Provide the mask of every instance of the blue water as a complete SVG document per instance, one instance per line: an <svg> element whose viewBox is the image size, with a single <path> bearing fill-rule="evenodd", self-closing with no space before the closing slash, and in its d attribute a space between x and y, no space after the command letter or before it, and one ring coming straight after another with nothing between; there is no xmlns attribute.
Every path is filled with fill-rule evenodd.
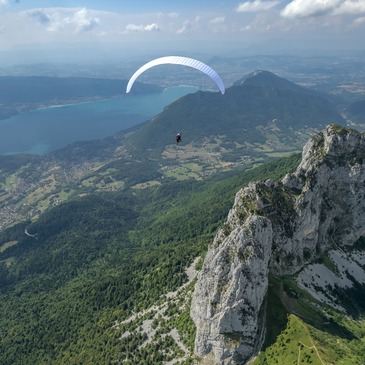
<svg viewBox="0 0 365 365"><path fill-rule="evenodd" d="M11 118L0 121L0 155L5 155L19 153L44 154L63 147L73 142L100 139L143 122L162 111L164 107L186 94L196 92L197 88L186 86L166 88L162 93L150 95L127 95L123 98L83 103L78 104L45 108L19 114Z"/></svg>

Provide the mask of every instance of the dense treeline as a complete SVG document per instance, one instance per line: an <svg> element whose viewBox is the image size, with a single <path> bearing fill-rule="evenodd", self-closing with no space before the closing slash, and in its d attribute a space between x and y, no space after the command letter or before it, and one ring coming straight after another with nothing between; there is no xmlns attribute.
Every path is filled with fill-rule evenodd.
<svg viewBox="0 0 365 365"><path fill-rule="evenodd" d="M11 173L16 171L22 166L30 162L37 161L39 158L35 155L18 154L16 155L1 155L0 158L0 162L1 170L2 174L6 174Z"/></svg>
<svg viewBox="0 0 365 365"><path fill-rule="evenodd" d="M144 161L140 161L120 159L107 164L98 170L99 174L102 175L104 172L108 172L108 177L118 180L123 180L127 186L131 186L135 184L141 183L159 178L163 175L158 171L159 169L158 163L155 161L148 161L148 164Z"/></svg>
<svg viewBox="0 0 365 365"><path fill-rule="evenodd" d="M120 333L112 324L129 317L131 313L145 309L159 302L163 293L176 289L186 281L185 269L196 256L203 254L231 207L236 191L250 181L278 177L296 168L300 157L296 155L243 173L220 175L205 181L192 181L170 183L144 190L135 190L132 194L124 191L94 194L75 199L47 211L34 223L25 223L8 229L0 234L0 245L12 241L19 242L0 253L0 363L4 365L49 364L113 364L117 359L128 358L125 351L132 354L138 347L138 340L123 344ZM188 312L183 312L178 319L177 326L191 348L193 332L188 326L185 335L183 328L189 319ZM140 358L151 356L151 364L161 364L165 357L146 347L140 354ZM160 344L161 348L171 345L171 339L167 337ZM37 237L29 237L24 234L25 226L30 234Z"/></svg>
<svg viewBox="0 0 365 365"><path fill-rule="evenodd" d="M76 200L56 207L43 216L35 223L28 226L27 230L37 237L29 237L21 238L18 244L11 247L2 254L4 259L15 256L17 260L16 271L10 267L9 276L15 278L11 281L17 282L30 276L40 274L47 275L47 280L51 279L52 285L61 285L78 274L83 268L87 268L92 262L105 256L106 250L110 245L109 241L117 238L121 242L125 242L127 233L134 223L137 217L132 206L132 201L126 197L111 200L109 196L96 195Z"/></svg>

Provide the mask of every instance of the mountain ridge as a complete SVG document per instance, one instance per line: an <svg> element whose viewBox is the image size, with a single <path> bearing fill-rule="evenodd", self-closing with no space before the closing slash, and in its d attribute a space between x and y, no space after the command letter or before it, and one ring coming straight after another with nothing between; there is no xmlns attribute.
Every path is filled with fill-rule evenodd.
<svg viewBox="0 0 365 365"><path fill-rule="evenodd" d="M297 288L308 293L313 303L317 301L331 308L323 310L322 315L332 319L336 310L348 315L356 313L364 315L365 307L362 302L365 285L365 251L346 251L346 247L353 245L365 236L365 223L362 213L365 209L363 182L365 178L365 135L332 124L322 132L312 138L304 147L302 161L295 172L285 177L278 183L269 180L249 184L238 192L224 227L218 232L208 252L193 295L191 314L197 328L195 352L199 357L209 357L214 364L227 365L245 363L258 354L265 340L265 316L270 275L280 278L295 277ZM327 256L325 265L316 263L320 255ZM353 296L355 304L351 305L346 298L346 291ZM294 312L298 317L298 311L303 313L303 308ZM302 295L294 292L294 297Z"/></svg>
<svg viewBox="0 0 365 365"><path fill-rule="evenodd" d="M295 132L314 128L321 129L330 123L344 124L344 120L338 112L335 106L330 100L319 93L295 84L267 71L261 71L255 74L244 77L244 81L227 88L225 95L220 95L216 93L199 91L193 94L189 94L166 107L164 111L157 115L143 128L130 137L130 141L136 146L162 150L177 131L182 132L183 138L194 140L208 138L214 135L226 136L230 142L235 141L242 144L245 140L254 143L266 143L269 138L262 129L270 130L273 134L280 133L287 135L287 144L291 144L296 137Z"/></svg>
<svg viewBox="0 0 365 365"><path fill-rule="evenodd" d="M6 119L23 111L33 110L50 105L59 105L111 98L125 97L125 89L127 84L127 80L121 80L102 78L71 77L31 76L0 76L0 103L2 107L0 111L0 119ZM136 81L135 89L132 92L137 94L161 92L162 88L156 85L143 84Z"/></svg>
<svg viewBox="0 0 365 365"><path fill-rule="evenodd" d="M251 85L255 86L274 87L278 89L288 89L296 91L300 91L302 92L306 89L294 83L271 72L264 70L256 70L245 76L233 83L233 86Z"/></svg>

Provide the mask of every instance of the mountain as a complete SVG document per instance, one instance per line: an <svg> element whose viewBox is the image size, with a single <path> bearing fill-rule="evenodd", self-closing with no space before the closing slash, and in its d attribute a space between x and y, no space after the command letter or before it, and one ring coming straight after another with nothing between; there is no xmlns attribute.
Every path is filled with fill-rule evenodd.
<svg viewBox="0 0 365 365"><path fill-rule="evenodd" d="M311 94L315 94L316 92L309 89L306 89L290 81L276 75L268 71L262 70L256 70L237 81L232 85L236 86L249 85L259 87L272 87L278 90L289 90L302 93L306 91Z"/></svg>
<svg viewBox="0 0 365 365"><path fill-rule="evenodd" d="M159 184L175 179L203 179L215 173L235 169L247 169L265 161L299 152L307 139L328 120L344 122L334 105L321 94L302 87L269 72L261 71L245 77L239 84L228 89L225 95L209 92L199 92L188 95L169 105L165 110L150 121L102 140L76 143L47 155L34 157L27 162L25 158L4 156L0 161L1 176L0 181L0 228L8 226L22 219L32 219L50 206L69 199L73 194L89 194L95 191L106 191ZM45 100L66 92L78 96L85 87L90 95L110 91L111 85L117 89L119 81L112 80L88 80L73 78L55 80L53 94L45 92L44 86L54 79L35 78L35 97ZM23 81L24 90L30 87L32 78L15 78L11 83ZM182 131L183 142L176 146L174 132L178 130Z"/></svg>
<svg viewBox="0 0 365 365"><path fill-rule="evenodd" d="M236 171L212 176L204 180L172 181L163 184L141 188L96 191L87 185L99 185L103 180L86 180L79 188L71 183L58 193L60 202L41 212L36 220L23 222L0 231L0 361L1 365L56 364L106 364L121 362L128 365L143 364L163 364L174 359L190 357L195 335L195 328L189 315L195 268L199 268L199 260L232 205L236 191L251 181L269 177L275 179L294 169L298 163L298 155L257 167L245 173ZM110 168L99 172L104 179L110 177L115 170ZM76 191L68 199L62 201L68 189ZM125 175L134 173L124 164ZM31 193L29 201L38 199L36 193ZM41 211L43 203L35 206ZM27 209L27 203L22 203L23 209Z"/></svg>
<svg viewBox="0 0 365 365"><path fill-rule="evenodd" d="M313 137L305 148L301 165L299 154L265 163L268 159L300 148L304 136L317 128L302 128L297 122L323 121L322 113L341 118L326 98L261 71L229 89L224 96L207 92L199 92L177 101L150 122L100 141L76 143L46 156L5 156L1 158L0 197L0 363L5 365L50 364L151 364L212 362L242 362L258 353L256 364L311 362L318 365L333 361L360 365L364 357L363 290L363 240L361 235L364 138L359 133L333 125ZM214 136L200 134L196 114L205 119L203 108L214 109L224 100L224 113L236 135L220 123L207 123ZM179 113L190 114L192 135L183 133L183 144L176 147L166 116L188 123ZM234 123L241 123L240 114L252 119L253 131L245 134ZM282 116L273 122L270 107ZM262 114L271 122L265 124L258 118ZM227 162L229 153L238 163ZM258 103L248 113L250 101ZM316 111L310 118L305 117L309 110ZM161 144L153 146L162 133ZM350 241L358 239L351 249ZM216 118L209 110L207 117Z"/></svg>
<svg viewBox="0 0 365 365"><path fill-rule="evenodd" d="M298 154L244 171L236 169L199 180L174 181L166 179L163 183L141 187L126 184L129 188L102 189L113 186L115 175L124 172L124 181L143 175L145 163L121 158L103 166L86 176L75 168L74 174L82 176L81 183L65 182L46 210L46 199L31 205L37 198L39 187L17 203L24 209L38 209L36 219L24 221L0 231L0 363L6 365L49 364L108 364L112 363L161 365L169 362L223 364L242 363L256 354L255 364L290 363L331 363L361 364L364 357L364 283L363 196L365 137L358 132L332 125L311 139L305 147L301 164ZM61 164L57 170L49 159L53 179L39 170L32 171L51 186L64 171ZM7 171L14 171L22 159L7 160ZM11 184L26 172L23 167L6 183ZM78 152L69 146L74 155Z"/></svg>
<svg viewBox="0 0 365 365"><path fill-rule="evenodd" d="M209 364L245 364L298 363L306 358L308 362L361 364L365 358L365 352L361 342L365 337L349 323L360 324L365 312L365 249L364 245L365 229L364 213L365 209L364 189L365 169L365 136L353 130L345 129L332 124L322 132L314 136L304 147L302 160L294 173L286 175L279 183L269 179L249 184L237 193L234 204L223 227L218 232L208 251L194 291L191 308L191 315L197 327L195 352L199 357L209 359ZM348 346L352 348L350 360L348 352L336 351L337 346ZM293 335L296 330L301 335Z"/></svg>
<svg viewBox="0 0 365 365"><path fill-rule="evenodd" d="M244 151L248 145L257 143L270 146L277 150L293 149L298 148L298 134L303 133L306 140L313 129L321 129L329 123L343 124L344 120L339 113L334 105L325 95L300 86L266 71L259 71L245 77L226 90L223 96L217 93L199 91L194 94L189 94L166 107L164 111L155 117L147 124L130 137L130 142L137 147L162 151L171 141L176 131L182 132L184 143L195 142L217 136L221 138L222 142L232 142L243 146L240 152Z"/></svg>

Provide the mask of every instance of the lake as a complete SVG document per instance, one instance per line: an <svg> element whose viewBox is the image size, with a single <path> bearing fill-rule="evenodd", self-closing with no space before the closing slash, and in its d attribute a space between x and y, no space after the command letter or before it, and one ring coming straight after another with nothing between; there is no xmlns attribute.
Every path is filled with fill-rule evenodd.
<svg viewBox="0 0 365 365"><path fill-rule="evenodd" d="M0 121L0 155L6 155L19 153L44 154L55 150L77 141L100 139L144 122L161 112L166 106L186 94L196 92L198 88L187 86L166 88L162 93L146 95L127 95L121 98L81 103L70 105L48 107L32 111L21 113L13 117Z"/></svg>

